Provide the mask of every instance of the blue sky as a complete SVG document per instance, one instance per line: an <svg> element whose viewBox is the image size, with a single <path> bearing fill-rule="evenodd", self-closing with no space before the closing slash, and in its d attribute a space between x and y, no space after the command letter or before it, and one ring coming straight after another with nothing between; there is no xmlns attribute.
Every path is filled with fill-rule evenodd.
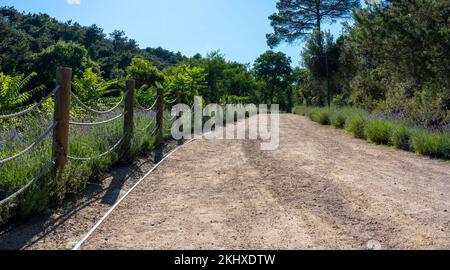
<svg viewBox="0 0 450 270"><path fill-rule="evenodd" d="M265 34L272 32L268 16L276 11L276 0L126 0L1 0L0 5L5 6L13 6L20 11L36 13L42 12L63 21L72 20L84 25L96 24L109 33L116 29L124 30L127 36L136 40L141 47L156 47L160 46L168 50L179 51L184 55L191 56L198 52L204 55L210 51L219 49L225 54L227 59L244 63L251 63L262 53L270 48L266 45ZM275 50L284 52L293 59L293 65L297 65L300 60L300 52L303 44L280 45ZM341 28L341 23L336 23L329 28L335 36L339 35Z"/></svg>

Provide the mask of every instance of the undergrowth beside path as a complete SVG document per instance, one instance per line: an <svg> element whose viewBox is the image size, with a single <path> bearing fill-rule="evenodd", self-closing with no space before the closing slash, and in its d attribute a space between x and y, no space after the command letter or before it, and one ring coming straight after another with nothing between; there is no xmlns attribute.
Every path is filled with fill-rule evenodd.
<svg viewBox="0 0 450 270"><path fill-rule="evenodd" d="M334 107L332 108L314 107L298 106L294 108L293 113L309 117L313 121L323 125L330 125L340 129L344 129L356 138L367 140L377 144L392 146L398 149L413 152L435 158L450 160L450 131L431 131L421 128L408 126L400 121L385 119L357 108L348 107L338 108Z"/></svg>

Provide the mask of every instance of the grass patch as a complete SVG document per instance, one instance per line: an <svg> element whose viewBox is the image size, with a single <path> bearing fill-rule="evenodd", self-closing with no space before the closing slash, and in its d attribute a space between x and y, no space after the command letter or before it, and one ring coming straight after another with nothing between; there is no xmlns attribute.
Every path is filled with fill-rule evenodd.
<svg viewBox="0 0 450 270"><path fill-rule="evenodd" d="M387 145L390 143L393 127L391 123L377 119L372 119L367 122L364 128L364 134L367 139L377 144Z"/></svg>
<svg viewBox="0 0 450 270"><path fill-rule="evenodd" d="M354 115L350 117L349 117L346 122L345 129L352 134L355 138L363 139L367 138L365 136L365 127L367 122L366 117L365 117L361 115Z"/></svg>
<svg viewBox="0 0 450 270"><path fill-rule="evenodd" d="M343 128L356 138L362 139L366 139L377 144L393 146L398 149L408 151L412 151L435 158L450 159L450 132L431 132L407 126L407 124L399 121L381 120L363 110L351 107L337 108L327 108L296 106L292 112L309 117L316 122L325 125L332 125L337 128L341 129Z"/></svg>
<svg viewBox="0 0 450 270"><path fill-rule="evenodd" d="M331 110L327 109L324 109L320 110L316 110L310 113L310 117L313 121L323 125L330 125L331 123L331 114L332 114Z"/></svg>
<svg viewBox="0 0 450 270"><path fill-rule="evenodd" d="M331 125L339 129L344 129L345 127L346 122L349 115L347 114L343 111L338 111L332 115L331 118Z"/></svg>
<svg viewBox="0 0 450 270"><path fill-rule="evenodd" d="M413 150L413 148L411 144L411 139L412 133L410 129L404 126L400 125L394 125L392 128L390 140L390 144L401 150L409 151Z"/></svg>
<svg viewBox="0 0 450 270"><path fill-rule="evenodd" d="M415 151L420 154L425 155L436 158L450 159L450 133L429 133L426 131L415 131L412 136L412 146Z"/></svg>

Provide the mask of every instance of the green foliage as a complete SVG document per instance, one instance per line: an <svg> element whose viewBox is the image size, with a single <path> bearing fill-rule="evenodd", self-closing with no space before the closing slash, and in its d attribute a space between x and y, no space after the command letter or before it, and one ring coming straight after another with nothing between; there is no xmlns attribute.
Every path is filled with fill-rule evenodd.
<svg viewBox="0 0 450 270"><path fill-rule="evenodd" d="M37 58L34 69L41 75L41 79L44 84L50 86L54 84L56 68L61 67L68 67L72 68L74 74L81 74L82 70L90 67L99 70L98 65L93 61L90 58L87 51L84 46L73 42L68 42L60 41L55 44L47 48L37 55Z"/></svg>
<svg viewBox="0 0 450 270"><path fill-rule="evenodd" d="M393 126L388 122L377 119L370 119L366 124L364 130L365 137L374 143L388 145L390 142L391 137L393 128Z"/></svg>
<svg viewBox="0 0 450 270"><path fill-rule="evenodd" d="M297 106L292 112L309 117L314 121L325 125L329 125L329 120L334 127L341 128L345 122L345 129L356 138L366 139L378 144L391 145L399 149L409 151L415 151L420 154L429 156L435 158L450 159L450 132L431 132L413 127L409 127L403 122L399 121L383 120L360 109L350 107L340 108L332 108Z"/></svg>
<svg viewBox="0 0 450 270"><path fill-rule="evenodd" d="M367 121L367 120L364 116L360 115L353 115L347 119L345 129L349 132L356 138L365 139L365 128Z"/></svg>
<svg viewBox="0 0 450 270"><path fill-rule="evenodd" d="M94 72L92 68L88 68L83 72L81 77L75 76L73 79L73 84L74 90L78 97L85 103L92 105L98 105L102 103L102 98L112 93L117 91L117 89L111 89L111 87L116 85L119 82L115 80L104 82L98 74Z"/></svg>
<svg viewBox="0 0 450 270"><path fill-rule="evenodd" d="M325 109L321 109L323 110L313 111L310 115L311 119L316 122L323 125L330 125L331 123L331 114L332 114L331 110Z"/></svg>
<svg viewBox="0 0 450 270"><path fill-rule="evenodd" d="M122 161L120 149L105 156L86 161L75 161L69 160L64 173L59 179L54 179L51 173L45 174L32 185L30 189L16 199L10 204L0 208L0 226L12 218L22 218L45 210L50 204L61 201L67 194L76 193L85 188L88 182L99 181L112 165ZM2 166L0 170L0 200L17 191L46 168L51 159L52 137L48 136L45 140L29 153L17 159ZM109 149L113 145L122 137L123 125L122 118L108 124L94 127L71 127L69 137L69 155L77 157L95 157ZM31 144L50 124L50 120L42 120L42 117L27 118L20 129L2 127L0 134L0 158L11 156ZM155 138L151 131L156 125L148 126L148 115L144 113L135 113L135 135L132 140L130 154L133 158L141 153L153 150L155 143ZM94 116L85 114L73 120L78 120L88 118L93 121L100 121L111 116ZM171 121L165 121L164 132L164 139L168 138L170 134Z"/></svg>
<svg viewBox="0 0 450 270"><path fill-rule="evenodd" d="M394 125L392 129L392 135L391 133L390 143L397 148L403 150L408 151L412 150L411 147L411 140L412 132L407 127L400 125Z"/></svg>
<svg viewBox="0 0 450 270"><path fill-rule="evenodd" d="M349 116L350 115L350 111L347 109L339 109L341 110L336 110L331 116L331 125L339 129L344 129L346 124L347 119Z"/></svg>
<svg viewBox="0 0 450 270"><path fill-rule="evenodd" d="M182 102L186 104L192 104L194 97L200 95L207 88L206 73L204 69L200 67L191 66L186 64L179 64L179 65L167 71L166 81L165 85L167 90L167 96L172 99L176 98L178 92L181 96Z"/></svg>
<svg viewBox="0 0 450 270"><path fill-rule="evenodd" d="M18 108L22 106L27 102L29 102L33 95L34 94L41 91L45 88L43 85L39 86L25 92L25 87L29 84L32 79L38 75L36 73L32 73L26 77L25 75L11 76L0 73L0 114L6 114L14 112Z"/></svg>
<svg viewBox="0 0 450 270"><path fill-rule="evenodd" d="M60 41L82 45L87 51L90 58L98 64L104 78L110 79L123 74L125 68L129 66L133 57L138 56L150 61L160 69L172 66L186 59L182 54L168 51L161 48L150 48L140 49L135 40L127 38L123 31L114 31L108 37L98 25L84 26L70 21L65 23L59 22L45 14L30 14L20 13L12 7L0 7L0 63L0 70L6 74L29 73L36 70L39 75L38 81L49 87L53 86L53 82L50 77L46 77L47 73L53 75L56 67L47 70L39 68L42 63L40 59L36 57L46 49L56 44ZM97 65L92 65L96 70L98 69Z"/></svg>
<svg viewBox="0 0 450 270"><path fill-rule="evenodd" d="M301 115L303 116L307 116L307 112L309 107L305 106L295 106L292 112L295 114Z"/></svg>
<svg viewBox="0 0 450 270"><path fill-rule="evenodd" d="M140 57L134 57L130 65L126 68L127 78L135 80L137 89L136 95L139 103L145 106L151 106L156 97L156 90L158 86L161 86L165 79L163 73L160 71L147 60Z"/></svg>
<svg viewBox="0 0 450 270"><path fill-rule="evenodd" d="M266 90L263 95L267 104L272 104L276 103L280 104L281 108L290 111L292 106L291 99L291 90L290 86L292 82L292 76L291 59L281 52L267 51L255 60L254 69L256 77L262 80L266 83Z"/></svg>
<svg viewBox="0 0 450 270"><path fill-rule="evenodd" d="M386 116L406 122L410 125L436 130L445 130L450 123L450 76L450 55L447 50L450 46L448 20L448 8L450 0L438 1L414 0L399 0L380 5L369 4L365 8L353 10L354 23L346 25L344 35L337 39L335 43L319 42L326 34L320 35L316 26L316 34L308 36L307 46L303 54L303 59L306 69L303 75L304 79L296 86L300 89L302 101L311 106L323 106L326 98L323 79L324 65L320 58L327 47L332 94L340 98L335 106L350 105L360 107L366 110L381 113ZM290 13L275 23L277 25L283 21L287 21L295 13ZM299 4L281 5L279 9L293 9ZM280 37L292 30L280 33ZM276 30L281 31L284 26Z"/></svg>
<svg viewBox="0 0 450 270"><path fill-rule="evenodd" d="M336 19L348 17L352 9L359 6L359 0L347 0L311 1L281 0L277 3L278 12L268 17L275 32L266 36L268 45L272 47L276 46L283 41L290 43L294 42L298 39L303 39L309 33L314 30L318 30L320 34L322 22L327 21L335 21Z"/></svg>
<svg viewBox="0 0 450 270"><path fill-rule="evenodd" d="M450 133L435 133L431 134L425 131L415 131L412 136L412 146L414 150L418 153L423 155L427 155L436 158L441 158L450 159Z"/></svg>
<svg viewBox="0 0 450 270"><path fill-rule="evenodd" d="M134 57L131 62L130 66L126 68L127 77L130 79L135 79L137 88L142 88L140 87L148 88L156 86L156 82L162 83L164 79L163 74L147 60L140 57Z"/></svg>

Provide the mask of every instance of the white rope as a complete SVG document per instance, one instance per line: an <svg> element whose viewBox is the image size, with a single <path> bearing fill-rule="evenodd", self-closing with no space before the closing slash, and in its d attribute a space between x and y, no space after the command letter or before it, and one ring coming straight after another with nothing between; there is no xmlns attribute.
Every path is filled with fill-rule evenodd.
<svg viewBox="0 0 450 270"><path fill-rule="evenodd" d="M7 163L11 161L16 159L32 150L35 147L45 139L47 135L51 132L56 125L56 122L55 122L35 141L29 146L20 152L16 154L5 159L0 160L0 165L6 164Z"/></svg>
<svg viewBox="0 0 450 270"><path fill-rule="evenodd" d="M121 117L125 115L127 113L125 112L126 113L121 113L121 114L113 118L107 120L96 122L80 122L70 121L68 122L72 125L81 126L94 126L106 124L116 120Z"/></svg>
<svg viewBox="0 0 450 270"><path fill-rule="evenodd" d="M137 131L144 132L146 130L155 122L156 118L154 117L146 127L142 129L140 129Z"/></svg>
<svg viewBox="0 0 450 270"><path fill-rule="evenodd" d="M118 108L122 103L124 99L128 92L127 92L122 96L120 101L114 106L110 109L103 111L96 110L92 108L91 108L82 102L81 99L72 92L72 95L76 101L80 104L80 106L86 110L96 114L107 114L112 112Z"/></svg>
<svg viewBox="0 0 450 270"><path fill-rule="evenodd" d="M188 141L183 145L175 149L167 155L158 163L145 175L122 197L113 205L110 209L94 226L82 239L81 241L76 244L72 250L79 250L81 247L91 236L97 229L116 208L120 205L122 201L146 179L149 175L159 167L162 163L176 152L197 139L196 139L195 138Z"/></svg>
<svg viewBox="0 0 450 270"><path fill-rule="evenodd" d="M154 105L152 105L147 109L145 108L141 105L140 104L137 99L137 97L135 100L136 104L136 108L144 111L148 111L146 112L150 111L156 106L158 99L155 100L153 104Z"/></svg>
<svg viewBox="0 0 450 270"><path fill-rule="evenodd" d="M20 112L15 113L7 115L0 115L0 119L5 120L3 119L8 119L21 116L27 114L33 110L37 108L43 104L46 100L52 96L59 90L60 86L56 86L54 90L43 99L42 100L31 107L27 109Z"/></svg>
<svg viewBox="0 0 450 270"><path fill-rule="evenodd" d="M173 116L170 118L168 118L164 116L164 119L170 122L171 121L175 119L176 117L177 116Z"/></svg>
<svg viewBox="0 0 450 270"><path fill-rule="evenodd" d="M48 164L47 165L44 170L41 171L40 174L31 180L24 186L16 192L8 197L0 201L0 206L2 206L6 204L27 190L33 183L39 179L48 172L51 167L55 164L55 159Z"/></svg>
<svg viewBox="0 0 450 270"><path fill-rule="evenodd" d="M68 155L67 157L72 160L79 161L88 161L92 160L97 159L99 158L107 155L116 149L122 142L123 138L121 138L115 145L105 152L99 155L94 157L86 158L73 157Z"/></svg>
<svg viewBox="0 0 450 270"><path fill-rule="evenodd" d="M171 101L167 101L166 103L171 104L175 102L176 102L177 99L176 98Z"/></svg>

